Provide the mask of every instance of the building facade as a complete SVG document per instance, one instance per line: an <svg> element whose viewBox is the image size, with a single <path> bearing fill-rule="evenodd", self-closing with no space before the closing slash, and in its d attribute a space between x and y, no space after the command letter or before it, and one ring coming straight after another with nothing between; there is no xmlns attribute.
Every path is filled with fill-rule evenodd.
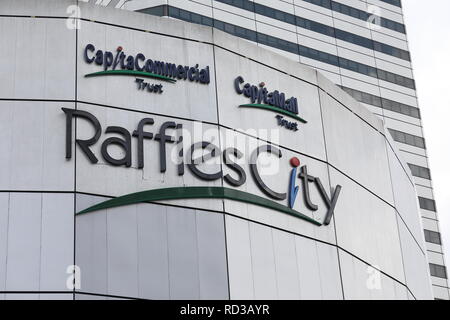
<svg viewBox="0 0 450 320"><path fill-rule="evenodd" d="M316 69L343 89L384 121L403 157L411 169L418 194L435 297L439 299L449 299L448 285L442 245L421 119L402 10L400 0L341 0L337 1L327 0L214 0L191 1L169 0L134 0L125 3L123 8L210 26L256 43L261 46Z"/></svg>
<svg viewBox="0 0 450 320"><path fill-rule="evenodd" d="M0 128L3 153L0 157L0 299L10 299L433 299L433 291L414 177L384 122L328 79L322 72L216 28L68 0L5 0L0 2L0 62Z"/></svg>

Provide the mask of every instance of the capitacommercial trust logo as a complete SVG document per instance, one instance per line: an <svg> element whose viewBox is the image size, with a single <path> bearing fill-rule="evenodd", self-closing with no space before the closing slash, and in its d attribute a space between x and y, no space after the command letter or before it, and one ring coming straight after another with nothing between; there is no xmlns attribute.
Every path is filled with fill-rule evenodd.
<svg viewBox="0 0 450 320"><path fill-rule="evenodd" d="M210 83L210 71L209 66L200 68L198 63L192 66L163 61L160 59L149 59L141 52L134 54L127 54L122 46L118 46L115 51L110 51L98 49L92 44L87 44L84 49L83 54L84 61L88 64L94 64L104 70L89 73L85 75L86 78L110 76L130 76L135 78L135 82L138 90L150 93L159 94L164 92L162 83L150 83L145 80L150 79L173 84L178 81L187 81L207 85Z"/></svg>

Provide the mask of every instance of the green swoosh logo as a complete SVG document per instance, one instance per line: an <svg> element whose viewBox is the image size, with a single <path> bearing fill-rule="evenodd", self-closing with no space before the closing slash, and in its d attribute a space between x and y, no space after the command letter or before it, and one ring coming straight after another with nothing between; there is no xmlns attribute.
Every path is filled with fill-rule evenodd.
<svg viewBox="0 0 450 320"><path fill-rule="evenodd" d="M149 78L159 79L160 80L172 83L176 83L176 80L168 77L157 74L147 72L132 70L106 70L108 71L103 71L87 74L84 76L87 77L108 76L111 75L122 75L139 76Z"/></svg>
<svg viewBox="0 0 450 320"><path fill-rule="evenodd" d="M307 123L307 121L293 113L286 110L281 109L270 105L260 104L243 104L245 105L241 105L238 107L249 108L255 108L267 110L288 116L305 124Z"/></svg>
<svg viewBox="0 0 450 320"><path fill-rule="evenodd" d="M166 200L191 199L227 199L255 205L275 210L304 220L318 226L323 224L297 211L282 205L274 201L245 192L239 190L221 187L175 187L173 188L168 188L151 190L133 193L105 201L78 212L77 215L85 214L90 212L139 203Z"/></svg>

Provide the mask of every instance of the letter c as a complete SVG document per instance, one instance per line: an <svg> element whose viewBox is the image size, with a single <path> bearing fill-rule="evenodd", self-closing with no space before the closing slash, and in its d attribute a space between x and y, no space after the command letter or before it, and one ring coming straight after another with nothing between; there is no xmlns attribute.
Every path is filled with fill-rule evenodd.
<svg viewBox="0 0 450 320"><path fill-rule="evenodd" d="M144 63L144 65L142 68L139 64L139 60L144 61L145 61L145 57L142 53L138 53L135 58L135 67L137 71L144 71L144 69L146 65Z"/></svg>
<svg viewBox="0 0 450 320"><path fill-rule="evenodd" d="M206 181L213 181L222 178L222 170L216 173L211 174L202 172L197 168L197 164L199 164L216 156L219 148L213 144L208 142L203 141L192 144L189 151L189 157L190 155L189 161L187 165L193 174L199 178ZM195 150L200 148L204 150L208 149L211 150L209 154L197 159L193 159L193 155Z"/></svg>
<svg viewBox="0 0 450 320"><path fill-rule="evenodd" d="M287 195L286 193L279 193L274 191L267 186L262 180L257 168L257 158L261 152L266 152L274 154L280 158L282 157L281 150L273 146L269 145L263 145L254 150L251 155L250 160L250 167L251 173L257 184L260 190L270 197L277 200L282 200L286 199Z"/></svg>
<svg viewBox="0 0 450 320"><path fill-rule="evenodd" d="M239 76L235 79L234 84L234 86L236 91L238 94L242 94L243 92L243 91L240 87L240 83L241 85L244 81L245 80L241 77L243 76Z"/></svg>
<svg viewBox="0 0 450 320"><path fill-rule="evenodd" d="M85 62L89 63L89 64L93 62L95 58L95 56L91 58L88 57L88 51L94 52L95 51L95 47L91 44L87 44L84 51L84 58Z"/></svg>

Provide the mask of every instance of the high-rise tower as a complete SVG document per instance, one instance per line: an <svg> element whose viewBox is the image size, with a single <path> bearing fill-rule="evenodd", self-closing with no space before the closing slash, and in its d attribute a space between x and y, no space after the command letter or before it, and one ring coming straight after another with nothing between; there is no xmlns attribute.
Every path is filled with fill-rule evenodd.
<svg viewBox="0 0 450 320"><path fill-rule="evenodd" d="M440 299L449 299L449 290L431 177L416 90L401 2L400 0L257 0L253 1L245 0L133 0L120 3L123 8L159 16L165 16L193 23L211 26L275 51L280 54L317 69L383 120L397 143L404 160L408 163L414 178L419 199L435 298Z"/></svg>

